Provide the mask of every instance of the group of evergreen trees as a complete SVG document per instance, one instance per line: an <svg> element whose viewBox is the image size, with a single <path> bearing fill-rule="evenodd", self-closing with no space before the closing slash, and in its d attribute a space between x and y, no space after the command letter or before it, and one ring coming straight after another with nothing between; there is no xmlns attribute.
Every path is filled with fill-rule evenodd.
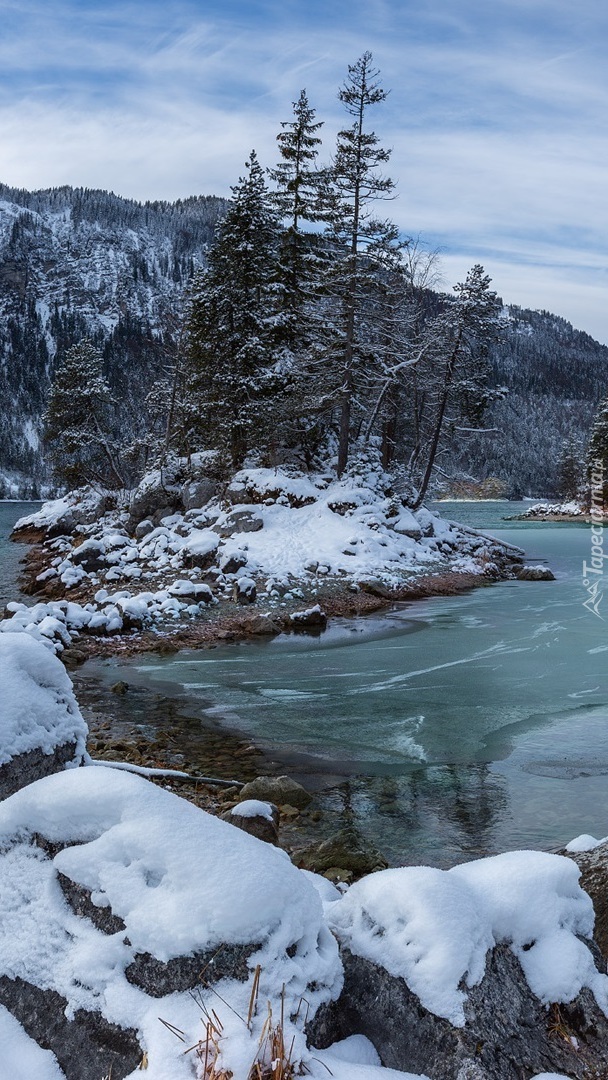
<svg viewBox="0 0 608 1080"><path fill-rule="evenodd" d="M347 117L328 165L319 164L322 125L303 90L277 137L280 163L265 172L253 151L208 249L205 268L195 273L189 288L182 325L170 326L155 346L166 354L166 375L151 384L136 442L127 447L116 420L120 408L104 378L100 354L87 341L69 350L55 380L47 410L47 428L57 474L68 481L96 480L122 486L152 457L212 448L222 451L227 471L239 467L252 452L265 464L291 460L310 465L319 451L332 458L338 475L347 470L354 451L373 440L385 467L399 468L417 506L425 496L447 450L483 424L488 406L505 392L495 387L489 352L500 334L502 305L482 267L475 265L451 297L432 292L434 257L416 243L401 237L394 223L375 214L376 206L394 195L394 182L383 172L391 156L370 125L370 114L387 96L368 52L350 67L339 95ZM575 487L571 446L563 461L564 486ZM78 408L69 413L76 383L81 386Z"/></svg>
<svg viewBox="0 0 608 1080"><path fill-rule="evenodd" d="M386 467L400 457L421 498L427 490L445 433L459 423L479 423L491 395L488 386L487 348L496 333L501 305L481 267L475 266L452 299L433 300L427 289L431 260L410 241L402 239L395 224L376 215L376 204L393 197L394 182L383 173L390 155L370 125L370 112L387 97L368 52L350 67L339 95L348 119L338 134L331 165L319 166L320 124L304 90L294 104L293 120L284 123L277 139L281 161L266 174L253 151L210 249L205 269L195 276L190 295L184 348L174 372L170 441L182 452L209 446L224 451L232 467L239 467L252 449L275 461L292 452L309 462L320 445L332 445L338 476L348 467L354 444L376 439Z"/></svg>

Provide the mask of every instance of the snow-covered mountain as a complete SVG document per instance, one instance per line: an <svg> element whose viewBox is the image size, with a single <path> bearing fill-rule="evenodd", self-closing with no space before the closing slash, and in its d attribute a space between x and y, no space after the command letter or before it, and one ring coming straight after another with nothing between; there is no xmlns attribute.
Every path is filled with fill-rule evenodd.
<svg viewBox="0 0 608 1080"><path fill-rule="evenodd" d="M496 384L507 386L508 394L493 406L486 420L488 434L469 434L451 456L450 471L480 478L499 477L510 497L559 495L559 461L566 443L578 446L584 454L598 405L608 392L608 348L560 317L544 311L532 311L511 305L506 311L506 331L503 341L493 348L492 362Z"/></svg>
<svg viewBox="0 0 608 1080"><path fill-rule="evenodd" d="M144 381L151 381L163 360L159 342L174 324L180 296L196 265L201 263L225 201L217 198L196 197L170 204L163 202L141 204L106 192L65 187L32 193L0 185L0 496L32 491L46 478L40 450L40 418L57 354L87 334L103 346L110 382L133 369L132 390L140 391Z"/></svg>
<svg viewBox="0 0 608 1080"><path fill-rule="evenodd" d="M180 300L195 267L201 264L226 201L211 197L195 197L174 203L158 202L142 204L106 192L65 187L32 193L0 185L0 496L36 494L48 480L40 444L40 419L57 355L87 335L102 347L108 379L117 399L124 404L127 437L129 420L168 361L164 344L177 325ZM494 348L493 362L496 384L509 386L509 395L495 406L488 425L495 430L486 435L469 434L441 463L449 475L501 478L510 494L550 495L556 492L556 463L563 441L573 437L585 443L597 403L608 389L608 349L555 315L512 307L507 310L505 341Z"/></svg>

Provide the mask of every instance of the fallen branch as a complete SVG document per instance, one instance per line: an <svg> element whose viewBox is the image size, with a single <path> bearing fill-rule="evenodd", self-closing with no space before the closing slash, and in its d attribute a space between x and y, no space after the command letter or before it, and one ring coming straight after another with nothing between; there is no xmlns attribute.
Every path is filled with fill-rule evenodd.
<svg viewBox="0 0 608 1080"><path fill-rule="evenodd" d="M236 780L226 780L203 776L193 776L185 772L167 769L149 768L125 762L89 758L86 764L93 766L103 766L120 769L148 777L165 777L184 782L201 783L210 785L230 787L234 786L243 787L243 782Z"/></svg>

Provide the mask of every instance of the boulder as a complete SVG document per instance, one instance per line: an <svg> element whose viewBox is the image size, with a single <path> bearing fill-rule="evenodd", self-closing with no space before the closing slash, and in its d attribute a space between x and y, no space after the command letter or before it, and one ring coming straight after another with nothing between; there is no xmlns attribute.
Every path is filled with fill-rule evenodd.
<svg viewBox="0 0 608 1080"><path fill-rule="evenodd" d="M78 527L95 523L108 511L116 507L116 496L110 492L101 493L88 486L71 492L63 498L46 502L39 511L16 522L13 538L27 542L38 542L44 538L50 538L73 533Z"/></svg>
<svg viewBox="0 0 608 1080"><path fill-rule="evenodd" d="M136 539L141 539L154 530L154 522L149 518L147 518L137 524L134 530L134 535Z"/></svg>
<svg viewBox="0 0 608 1080"><path fill-rule="evenodd" d="M242 800L262 800L279 806L286 804L302 809L308 806L312 800L312 796L298 783L288 776L270 777L259 776L252 781L244 785L240 793Z"/></svg>
<svg viewBox="0 0 608 1080"><path fill-rule="evenodd" d="M71 681L63 665L50 649L27 634L8 634L0 634L0 670L2 674L2 695L0 699L0 799L5 799L23 787L41 778L62 770L69 764L81 764L85 750L87 729L73 693Z"/></svg>
<svg viewBox="0 0 608 1080"><path fill-rule="evenodd" d="M78 748L76 741L72 740L67 742L47 753L39 748L15 755L11 760L0 765L0 800L6 799L21 788L41 778L63 770L68 764L72 763L77 756Z"/></svg>
<svg viewBox="0 0 608 1080"><path fill-rule="evenodd" d="M213 600L213 594L208 584L201 582L195 582L185 579L179 579L172 584L168 589L170 595L184 601L192 600L192 602L210 604Z"/></svg>
<svg viewBox="0 0 608 1080"><path fill-rule="evenodd" d="M181 489L171 482L171 477L164 471L158 470L145 476L132 494L129 505L129 519L128 530L133 533L137 525L144 520L150 518L154 521L158 512L162 510L164 516L182 508L181 495Z"/></svg>
<svg viewBox="0 0 608 1080"><path fill-rule="evenodd" d="M85 541L71 552L70 560L74 565L79 566L88 573L96 572L106 566L105 549L104 543L100 540L91 539Z"/></svg>
<svg viewBox="0 0 608 1080"><path fill-rule="evenodd" d="M235 534L259 532L263 527L263 521L261 517L250 510L241 510L239 511L232 511L225 519L223 523L213 526L214 530L218 532L221 537L227 537Z"/></svg>
<svg viewBox="0 0 608 1080"><path fill-rule="evenodd" d="M547 567L541 566L527 566L529 565L519 566L515 565L513 568L514 575L520 580L533 581L551 581L555 580L555 576L551 570Z"/></svg>
<svg viewBox="0 0 608 1080"><path fill-rule="evenodd" d="M244 624L243 628L246 633L258 636L269 636L281 633L283 629L282 622L280 616L264 614L259 614L248 619Z"/></svg>
<svg viewBox="0 0 608 1080"><path fill-rule="evenodd" d="M400 510L397 518L391 519L389 523L392 529L399 534L404 535L416 540L422 539L422 528L420 523L411 511L403 506Z"/></svg>
<svg viewBox="0 0 608 1080"><path fill-rule="evenodd" d="M428 1011L404 981L372 961L352 954L346 947L341 950L344 972L344 987L338 1000L322 1008L307 1028L311 1044L321 1049L353 1034L364 1034L374 1043L385 1067L425 1075L432 1080L519 1080L542 1073L560 1074L577 1079L605 1075L608 1043L608 1021L589 990L585 989L570 1003L548 1008L531 992L519 962L509 947L500 944L489 953L483 980L467 992L464 1027L459 1027Z"/></svg>
<svg viewBox="0 0 608 1080"><path fill-rule="evenodd" d="M220 558L219 567L222 573L227 575L234 574L240 569L246 565L248 560L246 554L240 551L226 553Z"/></svg>
<svg viewBox="0 0 608 1080"><path fill-rule="evenodd" d="M289 626L292 631L320 631L326 628L327 622L327 615L318 604L308 609L294 612L289 615Z"/></svg>
<svg viewBox="0 0 608 1080"><path fill-rule="evenodd" d="M222 817L233 825L265 842L278 846L279 840L279 811L276 805L258 800L248 799L238 803Z"/></svg>
<svg viewBox="0 0 608 1080"><path fill-rule="evenodd" d="M341 830L325 840L294 852L294 860L299 867L321 874L331 870L349 871L358 876L386 868L389 864L380 851L370 842L363 838L359 832L349 827Z"/></svg>
<svg viewBox="0 0 608 1080"><path fill-rule="evenodd" d="M123 1079L140 1067L160 1076L184 1075L183 1052L200 1038L200 1014L192 1006L192 995L201 1008L238 1010L252 995L257 964L262 1011L226 1039L226 1053L244 1061L263 1034L267 999L276 1013L294 1016L304 993L313 1011L336 992L341 973L337 945L325 924L316 890L282 852L132 773L99 766L69 770L25 788L0 807L0 903L10 917L0 919L0 1000L37 1043L54 1051L67 1080ZM183 1028L186 1044L159 1030L158 1016ZM227 1063L223 1075L241 1075ZM100 1014L110 1007L113 1024ZM271 819L276 820L276 808L267 807Z"/></svg>
<svg viewBox="0 0 608 1080"><path fill-rule="evenodd" d="M376 578L358 578L357 583L361 591L383 599L394 599L394 593L388 585L380 579Z"/></svg>
<svg viewBox="0 0 608 1080"><path fill-rule="evenodd" d="M247 577L241 577L234 583L233 599L240 604L251 604L255 602L257 595L256 585L254 579Z"/></svg>
<svg viewBox="0 0 608 1080"><path fill-rule="evenodd" d="M593 903L596 918L594 932L594 938L604 958L608 960L608 841L604 841L589 851L574 852L566 850L561 852L575 861L581 871L580 885L588 893Z"/></svg>
<svg viewBox="0 0 608 1080"><path fill-rule="evenodd" d="M218 486L217 482L206 478L195 480L185 483L181 490L181 500L185 510L198 509L204 507L217 494Z"/></svg>
<svg viewBox="0 0 608 1080"><path fill-rule="evenodd" d="M101 1013L79 1009L67 1019L68 1000L50 988L43 989L19 977L11 978L0 974L0 1002L21 1024L29 1036L42 1047L53 1052L67 1080L101 1080L105 1077L121 1080L134 1072L142 1063L143 1052L134 1029L120 1027L105 1020Z"/></svg>

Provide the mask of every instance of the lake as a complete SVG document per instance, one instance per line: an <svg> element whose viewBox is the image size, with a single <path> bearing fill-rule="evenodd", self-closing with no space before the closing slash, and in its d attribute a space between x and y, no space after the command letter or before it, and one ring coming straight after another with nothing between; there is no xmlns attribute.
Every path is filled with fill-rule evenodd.
<svg viewBox="0 0 608 1080"><path fill-rule="evenodd" d="M24 597L20 595L16 584L20 570L19 563L27 550L23 545L10 542L9 538L14 525L19 518L31 513L39 508L40 502L23 502L0 501L0 611L8 601L17 599L24 601Z"/></svg>
<svg viewBox="0 0 608 1080"><path fill-rule="evenodd" d="M274 640L239 643L167 657L140 656L117 672L115 663L86 665L83 671L110 683L119 677L169 697L178 696L189 716L199 718L201 724L247 733L286 770L316 791L325 832L353 822L383 850L393 864L419 862L441 865L518 847L557 848L579 833L608 834L608 636L605 622L583 607L582 564L590 549L590 530L583 525L506 522L503 517L521 510L521 503L441 503L442 515L485 530L524 548L528 562L546 562L558 576L555 582L502 582L459 596L401 604L377 616L337 621L321 637L281 636ZM0 599L15 598L15 580L24 547L7 543L11 527L32 504L1 503L0 508Z"/></svg>
<svg viewBox="0 0 608 1080"><path fill-rule="evenodd" d="M423 861L445 866L464 858L520 847L558 848L579 832L608 833L608 639L605 622L583 608L582 561L589 554L590 532L584 525L505 522L503 516L519 512L520 503L441 503L441 514L488 531L525 549L528 562L546 561L558 577L556 582L503 582L458 596L399 605L379 616L337 622L321 638L282 636L270 642L241 643L164 658L141 657L129 666L129 679L156 690L186 695L190 714L251 735L309 785L321 788L320 803L336 825L354 821L396 862Z"/></svg>

